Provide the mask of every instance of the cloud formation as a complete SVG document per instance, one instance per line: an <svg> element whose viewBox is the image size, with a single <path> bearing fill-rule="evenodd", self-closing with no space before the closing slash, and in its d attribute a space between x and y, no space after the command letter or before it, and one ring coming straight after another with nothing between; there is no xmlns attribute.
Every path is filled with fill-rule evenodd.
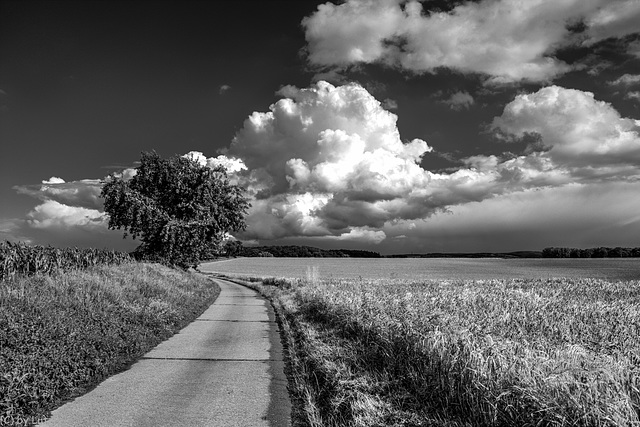
<svg viewBox="0 0 640 427"><path fill-rule="evenodd" d="M624 86L628 87L631 86L640 85L640 75L629 74L625 74L613 81L610 81L609 84L615 86Z"/></svg>
<svg viewBox="0 0 640 427"><path fill-rule="evenodd" d="M478 239L478 245L493 232L501 244L509 240L509 231L533 239L537 233L551 240L540 244L548 245L561 227L589 236L599 217L611 222L613 236L640 225L635 202L628 200L640 183L640 121L623 117L608 103L595 99L593 93L553 86L517 95L490 124L496 135L507 145L525 138L529 143L522 153L507 155L477 155L459 159L463 165L457 170L435 174L420 165L433 149L423 139L403 140L397 127L397 117L358 83L335 86L321 80L307 88L284 86L278 93L282 97L265 112L255 112L248 117L224 154L208 158L200 151L190 151L184 155L208 167L224 165L233 181L245 187L252 204L247 218L248 230L235 236L243 240L350 245L373 245L397 252L407 245L435 251L439 248L422 246L416 239L446 239L447 232L461 246L472 248L469 239ZM66 181L53 176L39 185L15 187L21 193L30 195L42 201L28 215L24 226L39 232L107 232L100 194L101 180ZM611 215L611 206L624 207L624 211ZM133 176L134 169L123 170L123 176ZM582 206L588 206L589 216L580 211ZM549 220L546 227L534 218Z"/></svg>
<svg viewBox="0 0 640 427"><path fill-rule="evenodd" d="M636 197L640 189L640 182L605 182L587 184L570 184L560 187L539 188L505 194L480 201L453 206L446 212L439 212L425 220L396 222L385 227L388 238L382 245L382 249L393 253L420 252L460 252L462 247L467 251L496 251L537 250L550 246L588 247L605 246L637 247L637 232L640 227L640 198Z"/></svg>
<svg viewBox="0 0 640 427"><path fill-rule="evenodd" d="M396 125L397 116L387 110L364 88L356 84L349 84L337 87L321 80L306 90L287 85L278 92L284 98L272 105L267 113L252 113L234 139L226 155L243 161L249 171L245 177L245 183L255 201L248 220L255 225L247 234L248 238L275 238L291 235L348 237L355 236L354 227L375 227L400 215L412 215L406 201L418 196L415 189L425 187L431 177L419 165L421 157L432 150L426 142L418 139L403 143ZM362 233L357 236L368 236L374 241L379 239L380 233Z"/></svg>
<svg viewBox="0 0 640 427"><path fill-rule="evenodd" d="M27 222L31 227L40 229L53 228L75 228L94 229L99 228L106 229L106 220L104 212L94 209L90 209L82 207L66 205L53 200L48 200L43 203L35 207L32 211L27 214Z"/></svg>
<svg viewBox="0 0 640 427"><path fill-rule="evenodd" d="M295 238L346 240L353 239L375 243L383 242L394 224L423 220L450 210L457 206L530 190L559 187L574 183L585 185L616 181L636 182L640 178L640 142L638 121L623 117L609 104L595 99L592 93L552 86L530 94L517 95L491 123L498 136L507 143L526 137L533 141L522 154L514 156L478 155L462 159L464 167L450 173L435 173L420 167L422 157L432 151L425 141L418 139L403 142L396 125L397 116L387 110L364 88L354 83L337 87L322 81L305 89L288 86L279 91L283 98L271 106L268 112L255 112L247 119L223 157L229 161L244 165L246 169L238 168L234 178L247 188L253 204L248 217L249 229L240 236L244 239L267 240ZM214 161L198 153L207 164Z"/></svg>
<svg viewBox="0 0 640 427"><path fill-rule="evenodd" d="M554 169L564 168L570 172L573 178L608 175L620 179L639 176L637 166L640 162L640 121L629 118L624 118L608 103L596 100L593 93L554 86L542 88L536 93L519 95L505 107L503 114L493 121L493 127L516 137L522 137L528 134L538 134L546 150L539 156L552 162Z"/></svg>
<svg viewBox="0 0 640 427"><path fill-rule="evenodd" d="M308 48L308 59L311 64L322 67L344 67L354 64L376 62L410 71L417 74L436 72L439 67L446 67L463 72L478 73L489 76L488 83L505 83L525 80L540 82L548 81L571 70L572 66L556 58L553 53L565 46L590 45L610 37L620 37L639 32L640 4L634 0L565 0L561 1L531 0L525 2L514 0L483 0L479 2L464 1L448 12L424 12L421 2L401 0L348 0L340 5L326 3L319 6L317 11L303 20ZM582 23L585 30L577 34L568 28Z"/></svg>
<svg viewBox="0 0 640 427"><path fill-rule="evenodd" d="M44 202L49 201L54 201L71 206L77 206L90 209L103 209L103 202L100 196L102 185L102 181L98 179L87 179L69 182L57 177L52 177L48 180L43 180L41 185L25 185L12 187L19 193L30 196L40 200ZM131 173L126 170L122 173Z"/></svg>

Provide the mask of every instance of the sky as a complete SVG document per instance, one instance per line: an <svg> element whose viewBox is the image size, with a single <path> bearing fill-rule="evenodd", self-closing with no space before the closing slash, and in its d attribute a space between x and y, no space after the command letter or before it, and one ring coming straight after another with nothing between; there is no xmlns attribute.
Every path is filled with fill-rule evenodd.
<svg viewBox="0 0 640 427"><path fill-rule="evenodd" d="M163 157L186 155L206 165L226 165L231 181L244 187L252 205L246 217L247 230L232 235L247 245L307 245L325 248L370 249L384 254L439 252L502 252L550 247L640 246L640 0L549 0L405 1L401 0L176 2L170 1L4 1L0 2L0 239L45 245L93 247L132 250L139 242L122 238L123 232L108 229L99 188L110 173L131 173L142 152L154 150Z"/></svg>

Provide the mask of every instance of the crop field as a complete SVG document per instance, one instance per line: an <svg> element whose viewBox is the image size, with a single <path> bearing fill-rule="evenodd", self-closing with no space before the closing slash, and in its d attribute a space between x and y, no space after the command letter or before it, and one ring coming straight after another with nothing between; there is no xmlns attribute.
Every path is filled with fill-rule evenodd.
<svg viewBox="0 0 640 427"><path fill-rule="evenodd" d="M202 264L200 270L222 274L264 277L306 278L307 268L315 268L319 277L326 279L394 279L417 280L449 280L453 279L470 280L510 279L515 278L597 278L611 280L640 280L640 258L596 258L582 259L570 258L514 259L486 258L482 259L462 258L432 258L428 259L412 258L403 259L389 258L370 259L362 258L256 258L231 259Z"/></svg>
<svg viewBox="0 0 640 427"><path fill-rule="evenodd" d="M30 275L38 273L46 274L81 269L99 265L117 265L132 260L128 254L109 250L91 249L45 247L37 245L30 245L5 241L0 243L0 280L9 279L19 275Z"/></svg>
<svg viewBox="0 0 640 427"><path fill-rule="evenodd" d="M250 285L256 287L271 299L280 316L282 330L286 333L292 369L294 410L300 425L335 426L640 426L640 282L591 279L520 279L478 280L320 279L317 269L310 268L306 279L251 279Z"/></svg>

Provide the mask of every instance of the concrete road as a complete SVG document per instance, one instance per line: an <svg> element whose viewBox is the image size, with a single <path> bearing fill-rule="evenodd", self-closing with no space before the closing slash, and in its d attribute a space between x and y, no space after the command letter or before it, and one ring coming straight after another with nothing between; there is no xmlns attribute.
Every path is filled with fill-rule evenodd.
<svg viewBox="0 0 640 427"><path fill-rule="evenodd" d="M290 403L283 367L282 349L272 307L254 291L234 283L215 279L221 288L220 296L199 318L168 340L154 348L128 370L107 379L92 391L55 410L49 420L39 425L50 427L188 426L237 427L265 426L266 427L290 426Z"/></svg>

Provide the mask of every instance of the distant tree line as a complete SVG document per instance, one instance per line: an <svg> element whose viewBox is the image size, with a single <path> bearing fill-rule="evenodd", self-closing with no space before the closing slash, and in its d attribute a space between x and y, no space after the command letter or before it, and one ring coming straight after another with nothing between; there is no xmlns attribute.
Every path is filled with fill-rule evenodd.
<svg viewBox="0 0 640 427"><path fill-rule="evenodd" d="M353 250L345 249L329 250L306 246L298 246L294 245L286 246L260 246L244 247L240 241L228 241L224 247L224 255L229 256L260 257L343 257L366 258L382 258L381 254L376 252L363 250Z"/></svg>
<svg viewBox="0 0 640 427"><path fill-rule="evenodd" d="M607 258L630 257L640 257L640 247L632 248L627 248L617 247L613 248L607 247L601 247L584 249L561 247L548 247L542 250L542 256L546 258Z"/></svg>

